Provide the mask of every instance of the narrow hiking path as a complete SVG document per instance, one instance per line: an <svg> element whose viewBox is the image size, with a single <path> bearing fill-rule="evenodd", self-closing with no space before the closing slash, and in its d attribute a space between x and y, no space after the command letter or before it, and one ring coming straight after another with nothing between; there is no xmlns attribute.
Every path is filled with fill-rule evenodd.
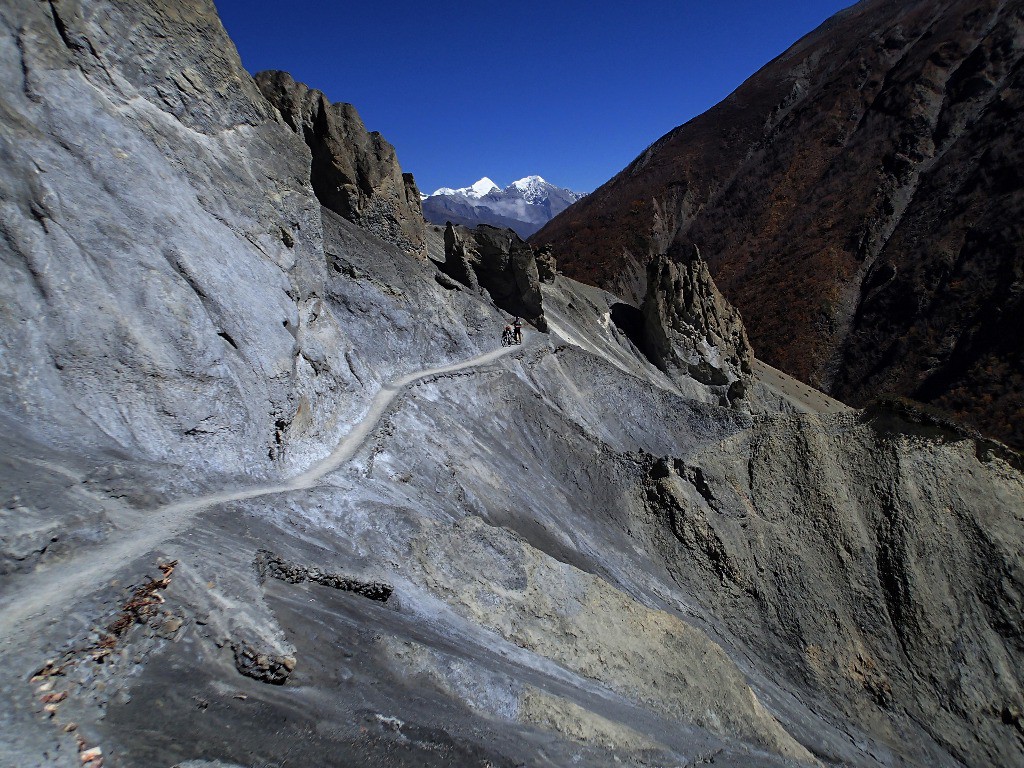
<svg viewBox="0 0 1024 768"><path fill-rule="evenodd" d="M149 510L139 510L140 524L114 530L115 540L84 550L79 556L23 577L16 577L14 586L0 599L0 650L8 643L13 635L54 618L70 602L103 587L109 574L185 530L199 512L216 505L311 488L325 476L350 460L378 425L390 406L406 388L425 379L489 364L504 356L532 347L542 335L531 332L529 342L522 345L498 348L460 362L409 373L384 385L374 397L367 412L338 443L330 454L303 472L283 481L221 491L181 500Z"/></svg>

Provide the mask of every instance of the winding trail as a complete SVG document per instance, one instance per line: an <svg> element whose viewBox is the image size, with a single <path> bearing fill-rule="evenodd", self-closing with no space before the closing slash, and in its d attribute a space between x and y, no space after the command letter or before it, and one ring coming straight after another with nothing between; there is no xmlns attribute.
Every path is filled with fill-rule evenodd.
<svg viewBox="0 0 1024 768"><path fill-rule="evenodd" d="M123 565L152 550L164 541L182 532L200 511L216 505L307 489L351 459L378 425L391 404L410 385L432 377L486 365L514 352L526 350L528 344L499 348L454 364L412 372L385 384L373 399L367 413L340 441L329 455L302 473L280 482L217 492L181 500L146 511L140 510L142 523L115 531L116 540L83 551L80 556L46 569L17 579L17 586L0 599L0 649L5 648L13 636L51 619L71 602L104 586L107 576ZM529 334L536 339L541 334Z"/></svg>

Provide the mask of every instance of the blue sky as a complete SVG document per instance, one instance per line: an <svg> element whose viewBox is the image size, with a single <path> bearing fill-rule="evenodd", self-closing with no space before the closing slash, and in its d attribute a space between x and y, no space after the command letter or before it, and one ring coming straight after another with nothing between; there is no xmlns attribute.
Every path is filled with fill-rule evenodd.
<svg viewBox="0 0 1024 768"><path fill-rule="evenodd" d="M836 12L851 4L851 0L686 0L502 2L386 2L214 0L247 70L282 69L334 100L354 103L368 129L379 131L396 147L403 170L413 173L425 193L442 186L463 187L486 175L502 186L524 176L538 174L555 184L589 192L610 178L660 136L722 100L747 77Z"/></svg>

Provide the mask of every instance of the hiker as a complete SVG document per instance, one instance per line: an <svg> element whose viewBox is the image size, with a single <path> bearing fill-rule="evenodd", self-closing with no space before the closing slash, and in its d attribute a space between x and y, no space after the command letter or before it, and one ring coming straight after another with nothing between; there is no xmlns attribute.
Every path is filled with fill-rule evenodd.
<svg viewBox="0 0 1024 768"><path fill-rule="evenodd" d="M522 324L519 316L515 317L513 325L515 342L517 344L522 344Z"/></svg>

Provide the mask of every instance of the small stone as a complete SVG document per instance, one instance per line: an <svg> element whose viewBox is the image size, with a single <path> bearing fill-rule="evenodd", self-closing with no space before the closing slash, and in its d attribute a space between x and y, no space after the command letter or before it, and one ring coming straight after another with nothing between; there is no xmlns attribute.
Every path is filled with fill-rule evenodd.
<svg viewBox="0 0 1024 768"><path fill-rule="evenodd" d="M68 722L63 728L64 733L70 733L75 731L78 727L77 723L73 722Z"/></svg>
<svg viewBox="0 0 1024 768"><path fill-rule="evenodd" d="M80 760L84 763L92 761L102 756L102 749L98 746L80 752Z"/></svg>
<svg viewBox="0 0 1024 768"><path fill-rule="evenodd" d="M159 635L166 638L170 638L174 636L183 624L183 620L179 617L171 615L168 615L158 630Z"/></svg>

